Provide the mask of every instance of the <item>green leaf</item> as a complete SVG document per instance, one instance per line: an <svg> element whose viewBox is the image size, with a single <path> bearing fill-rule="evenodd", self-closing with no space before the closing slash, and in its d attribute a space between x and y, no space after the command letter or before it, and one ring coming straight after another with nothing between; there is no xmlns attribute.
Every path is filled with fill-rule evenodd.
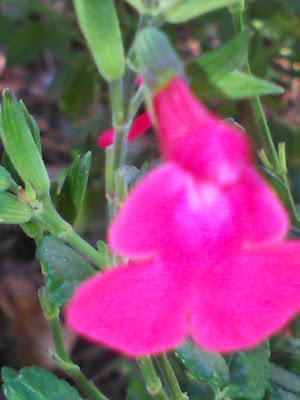
<svg viewBox="0 0 300 400"><path fill-rule="evenodd" d="M31 185L38 195L42 196L49 191L50 184L48 175L46 169L35 142L32 133L24 115L24 108L17 101L9 90L5 89L3 93L3 100L1 114L0 135L4 146L9 158L20 176L26 184L28 183Z"/></svg>
<svg viewBox="0 0 300 400"><path fill-rule="evenodd" d="M57 378L57 376L50 372L45 370L38 366L34 366L30 367L24 367L18 372L11 368L6 367L2 368L3 392L7 400L82 400L78 392L65 381Z"/></svg>
<svg viewBox="0 0 300 400"><path fill-rule="evenodd" d="M121 35L118 18L113 0L74 0L75 7L80 26L86 39L96 64L100 72L107 81L112 81L121 78L125 71L125 58Z"/></svg>
<svg viewBox="0 0 300 400"><path fill-rule="evenodd" d="M2 191L7 190L10 186L12 182L12 179L10 174L4 167L0 166L0 191Z"/></svg>
<svg viewBox="0 0 300 400"><path fill-rule="evenodd" d="M33 59L40 53L45 49L47 40L46 29L43 25L38 22L32 21L26 21L21 28L16 31L16 26L14 33L9 41L7 48L7 57L9 65L15 65L24 64Z"/></svg>
<svg viewBox="0 0 300 400"><path fill-rule="evenodd" d="M268 389L268 394L267 399L270 400L299 400L300 398L300 396L292 393L283 389L277 385L273 383L271 383Z"/></svg>
<svg viewBox="0 0 300 400"><path fill-rule="evenodd" d="M281 94L285 91L279 86L272 83L238 71L233 71L214 83L209 82L205 82L201 79L197 82L192 82L192 87L199 97L204 99L229 98L235 100L257 96L260 96L274 94Z"/></svg>
<svg viewBox="0 0 300 400"><path fill-rule="evenodd" d="M227 385L229 381L229 370L227 365L223 357L216 353L210 353L205 351L201 349L191 341L186 341L183 345L176 349L175 353L182 361L186 367L194 377L202 381L204 381L214 388L221 388Z"/></svg>
<svg viewBox="0 0 300 400"><path fill-rule="evenodd" d="M288 369L291 372L300 375L300 338L288 337L283 337L279 335L272 339L271 346L271 361L279 365L284 368Z"/></svg>
<svg viewBox="0 0 300 400"><path fill-rule="evenodd" d="M269 357L270 353L269 348L269 343L266 342L252 350L234 353L229 363L230 375L230 383L226 389L226 397L235 398L245 398L248 400L261 400L264 396L268 384L269 376Z"/></svg>
<svg viewBox="0 0 300 400"><path fill-rule="evenodd" d="M215 50L193 59L188 63L187 68L188 75L193 76L195 73L195 79L199 79L199 71L203 70L202 73L206 75L210 82L214 82L219 80L231 72L240 68L245 62L247 57L249 40L250 40L250 32L243 32Z"/></svg>
<svg viewBox="0 0 300 400"><path fill-rule="evenodd" d="M99 75L92 61L87 53L81 54L81 53L77 56L72 55L72 60L69 67L64 69L61 74L61 80L63 84L62 93L59 103L60 107L71 119L76 120L80 119L92 104L98 99L100 88L100 82Z"/></svg>
<svg viewBox="0 0 300 400"><path fill-rule="evenodd" d="M91 163L91 153L89 152L80 159L79 155L76 159L75 159L70 167L64 182L61 189L59 193L56 197L55 202L57 210L62 217L72 225L75 221L78 215L85 197L88 180L90 171Z"/></svg>
<svg viewBox="0 0 300 400"><path fill-rule="evenodd" d="M300 375L293 374L293 373L273 363L270 363L270 375L273 382L284 390L285 390L294 394L300 395Z"/></svg>
<svg viewBox="0 0 300 400"><path fill-rule="evenodd" d="M177 23L184 22L197 17L206 13L217 10L224 7L227 7L239 1L239 0L186 0L182 0L179 3L165 12L165 17L167 21L173 23Z"/></svg>
<svg viewBox="0 0 300 400"><path fill-rule="evenodd" d="M69 300L74 290L80 283L93 275L95 271L87 261L66 244L53 236L45 236L41 241L36 254L37 258L45 265L44 271L45 275L48 298L50 302L62 306Z"/></svg>
<svg viewBox="0 0 300 400"><path fill-rule="evenodd" d="M19 201L18 197L10 193L4 192L0 192L0 223L9 224L20 224L29 221L32 215L32 210L30 206Z"/></svg>

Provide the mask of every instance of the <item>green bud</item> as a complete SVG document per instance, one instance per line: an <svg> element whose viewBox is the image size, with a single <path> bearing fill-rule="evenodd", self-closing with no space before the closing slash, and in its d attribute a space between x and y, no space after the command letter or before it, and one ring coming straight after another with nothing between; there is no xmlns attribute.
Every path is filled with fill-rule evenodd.
<svg viewBox="0 0 300 400"><path fill-rule="evenodd" d="M143 75L144 82L149 88L152 93L159 91L174 75L180 76L184 76L184 67L170 43L167 37L160 31L154 28L148 27L150 28L143 29L137 36L135 48L139 69Z"/></svg>
<svg viewBox="0 0 300 400"><path fill-rule="evenodd" d="M0 192L0 223L11 224L19 224L27 222L30 220L32 214L32 210L30 206L19 201L19 199L14 195L7 192Z"/></svg>
<svg viewBox="0 0 300 400"><path fill-rule="evenodd" d="M41 156L42 154L41 143L39 126L33 117L28 111L25 105L21 99L19 102L21 111L22 111L25 118L28 126L31 132L36 145Z"/></svg>
<svg viewBox="0 0 300 400"><path fill-rule="evenodd" d="M24 115L24 106L20 105L9 90L7 88L3 93L3 98L0 123L0 135L6 151L13 165L25 184L30 184L40 197L49 191L50 184L48 175L46 169L35 142L32 133Z"/></svg>
<svg viewBox="0 0 300 400"><path fill-rule="evenodd" d="M74 4L81 29L86 39L91 52L97 66L100 72L107 81L112 81L121 78L125 71L125 58L118 18L113 0L74 0Z"/></svg>
<svg viewBox="0 0 300 400"><path fill-rule="evenodd" d="M10 174L4 167L0 166L0 191L2 191L7 190L10 186L12 182L11 176Z"/></svg>

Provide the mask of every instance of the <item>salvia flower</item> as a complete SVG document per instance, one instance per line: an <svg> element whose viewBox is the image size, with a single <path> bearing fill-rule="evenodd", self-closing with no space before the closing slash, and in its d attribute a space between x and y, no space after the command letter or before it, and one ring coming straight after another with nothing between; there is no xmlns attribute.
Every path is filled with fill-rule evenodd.
<svg viewBox="0 0 300 400"><path fill-rule="evenodd" d="M146 111L134 120L134 121L128 135L128 139L127 139L129 142L134 140L135 139L141 134L145 132L152 126L152 122L149 113ZM99 136L98 141L98 146L102 149L103 149L113 144L114 138L114 129L111 129L104 132Z"/></svg>
<svg viewBox="0 0 300 400"><path fill-rule="evenodd" d="M132 356L155 354L175 348L186 336L191 336L199 346L212 351L227 352L249 348L259 343L284 325L300 308L300 242L283 240L289 228L288 216L280 202L252 165L250 148L246 135L237 127L211 114L191 93L183 78L175 77L153 96L153 110L164 162L149 173L134 187L124 205L111 224L108 235L109 244L114 252L131 260L128 265L120 265L107 272L98 274L80 286L68 306L66 315L69 325L78 333L94 341L111 347Z"/></svg>

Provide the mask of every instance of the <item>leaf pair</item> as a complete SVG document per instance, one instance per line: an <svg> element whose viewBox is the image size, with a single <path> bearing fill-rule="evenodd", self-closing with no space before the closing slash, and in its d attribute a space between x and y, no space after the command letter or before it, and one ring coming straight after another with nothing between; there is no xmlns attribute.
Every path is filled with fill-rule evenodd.
<svg viewBox="0 0 300 400"><path fill-rule="evenodd" d="M248 46L251 35L248 31L236 36L219 48L215 50L193 59L187 64L187 72L191 80L191 85L195 93L203 99L230 98L234 100L251 97L272 94L282 94L283 90L280 86L239 71L247 60Z"/></svg>

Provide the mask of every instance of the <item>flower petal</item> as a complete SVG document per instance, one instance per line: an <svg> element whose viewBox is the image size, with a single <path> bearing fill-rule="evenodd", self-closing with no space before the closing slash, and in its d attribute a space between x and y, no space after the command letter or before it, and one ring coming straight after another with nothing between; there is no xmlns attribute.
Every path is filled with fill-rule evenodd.
<svg viewBox="0 0 300 400"><path fill-rule="evenodd" d="M133 264L126 266L119 266L107 272L99 274L82 284L77 290L73 298L68 305L66 311L66 319L71 328L81 335L94 341L103 344L132 356L153 354L171 349L180 343L187 334L187 307L189 284L184 276L181 268L169 268L156 261L142 264Z"/></svg>
<svg viewBox="0 0 300 400"><path fill-rule="evenodd" d="M289 219L286 211L277 197L268 185L252 167L247 167L243 172L238 183L227 190L232 199L234 208L239 209L241 226L240 230L245 242L249 244L258 243L281 239L288 233L289 225Z"/></svg>
<svg viewBox="0 0 300 400"><path fill-rule="evenodd" d="M237 126L211 114L202 103L194 97L185 81L181 78L175 77L169 82L167 86L154 96L153 103L159 139L164 157L168 160L173 160L177 162L183 167L199 177L206 178L222 184L234 183L238 178L240 170L250 161L251 153L249 142L247 136Z"/></svg>
<svg viewBox="0 0 300 400"><path fill-rule="evenodd" d="M146 112L142 114L134 120L134 121L128 135L128 142L130 142L150 128L152 126L152 122L150 118L149 114L146 110ZM113 144L114 138L114 129L109 129L111 130L106 131L99 136L98 141L98 146L103 149Z"/></svg>
<svg viewBox="0 0 300 400"><path fill-rule="evenodd" d="M237 229L238 224L236 212L227 196L217 185L194 179L192 175L182 169L174 163L166 163L154 169L141 180L130 193L124 205L112 223L109 230L109 243L113 250L120 255L135 259L142 259L159 255L166 260L174 262L194 262L198 259L207 262L211 262L234 255L241 243L240 234Z"/></svg>
<svg viewBox="0 0 300 400"><path fill-rule="evenodd" d="M226 261L212 270L210 276L203 276L198 279L197 291L195 294L191 329L193 337L200 346L212 351L228 352L245 349L256 345L278 330L300 310L300 242L291 241L265 245L248 251L243 251L234 263Z"/></svg>

